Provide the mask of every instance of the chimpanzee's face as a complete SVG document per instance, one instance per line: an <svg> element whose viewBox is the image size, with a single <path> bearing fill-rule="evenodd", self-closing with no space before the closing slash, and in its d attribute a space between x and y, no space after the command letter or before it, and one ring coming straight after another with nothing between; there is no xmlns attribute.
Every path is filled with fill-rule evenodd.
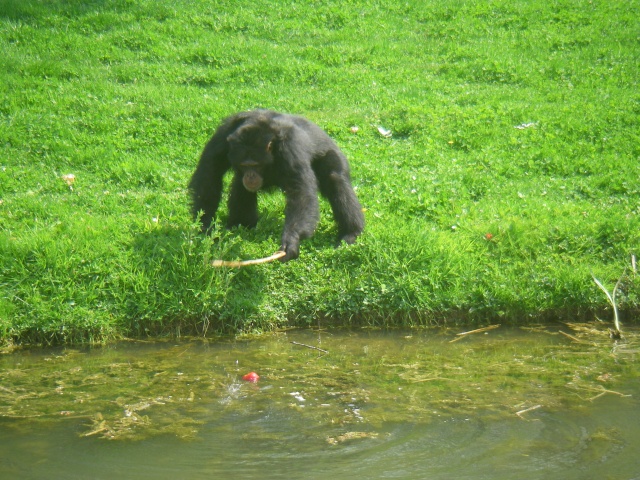
<svg viewBox="0 0 640 480"><path fill-rule="evenodd" d="M228 137L229 153L229 160L232 166L237 173L242 175L243 184L246 189L251 192L256 192L262 187L264 180L264 173L270 166L273 162L272 151L272 146L273 136L270 132L266 133L259 128L255 127L253 128L241 128Z"/></svg>

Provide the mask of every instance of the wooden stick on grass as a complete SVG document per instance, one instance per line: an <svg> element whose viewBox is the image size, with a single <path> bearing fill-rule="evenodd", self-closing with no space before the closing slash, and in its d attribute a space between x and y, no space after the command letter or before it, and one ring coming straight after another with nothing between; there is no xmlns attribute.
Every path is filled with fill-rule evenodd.
<svg viewBox="0 0 640 480"><path fill-rule="evenodd" d="M264 258L247 260L239 261L235 261L215 260L210 264L214 267L225 267L238 268L246 266L255 265L266 263L279 259L286 255L286 252L282 251L278 251L272 255Z"/></svg>

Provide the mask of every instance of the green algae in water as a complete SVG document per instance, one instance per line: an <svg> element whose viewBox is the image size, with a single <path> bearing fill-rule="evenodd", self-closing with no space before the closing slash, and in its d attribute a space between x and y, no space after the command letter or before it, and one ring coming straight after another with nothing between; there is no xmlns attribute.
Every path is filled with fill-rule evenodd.
<svg viewBox="0 0 640 480"><path fill-rule="evenodd" d="M406 332L291 331L257 339L208 342L202 339L169 343L124 342L107 347L80 349L37 349L20 351L0 357L0 414L6 427L19 428L36 423L75 421L81 425L78 435L116 440L138 440L164 434L195 440L204 428L233 429L240 423L247 438L278 441L285 434L259 418L288 418L299 432L335 448L353 442L376 441L385 424L428 423L437 418L510 417L527 422L548 411L569 410L576 411L603 396L614 396L625 402L629 382L637 379L638 331L626 330L624 340L612 343L606 331L582 325L528 329L501 328L469 336L450 344L456 332L443 330L421 330ZM242 375L254 370L261 376L258 384L241 381ZM604 432L590 443L595 445L615 435Z"/></svg>

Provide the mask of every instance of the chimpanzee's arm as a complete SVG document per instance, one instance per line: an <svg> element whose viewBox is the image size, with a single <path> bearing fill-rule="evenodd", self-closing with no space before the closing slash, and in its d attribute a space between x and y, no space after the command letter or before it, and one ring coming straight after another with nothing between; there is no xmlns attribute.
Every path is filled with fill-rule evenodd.
<svg viewBox="0 0 640 480"><path fill-rule="evenodd" d="M189 188L192 200L192 214L194 221L202 210L203 214L201 220L203 233L208 230L217 211L221 198L223 186L223 177L229 166L225 165L226 159L226 153L224 150L224 146L219 143L214 143L212 139L207 145L201 156L200 160L189 184Z"/></svg>
<svg viewBox="0 0 640 480"><path fill-rule="evenodd" d="M286 200L285 215L285 223L282 235L281 244L281 248L287 255L280 260L285 261L297 258L299 255L299 244L301 240L312 236L314 232L319 219L319 209L316 182L310 167L311 177L304 175L292 186L285 189Z"/></svg>
<svg viewBox="0 0 640 480"><path fill-rule="evenodd" d="M311 165L314 152L313 140L303 128L293 127L286 135L280 144L276 154L278 158L277 166L279 170L278 173L283 180L282 187L286 196L285 221L281 242L281 248L287 255L280 260L287 261L299 257L299 241L312 236L319 220L319 209L316 177Z"/></svg>
<svg viewBox="0 0 640 480"><path fill-rule="evenodd" d="M227 137L246 119L246 115L239 114L226 119L216 131L203 150L198 164L188 186L193 204L191 210L194 221L200 212L204 212L201 219L203 233L209 229L219 206L223 188L223 176L231 167L228 158L228 144Z"/></svg>

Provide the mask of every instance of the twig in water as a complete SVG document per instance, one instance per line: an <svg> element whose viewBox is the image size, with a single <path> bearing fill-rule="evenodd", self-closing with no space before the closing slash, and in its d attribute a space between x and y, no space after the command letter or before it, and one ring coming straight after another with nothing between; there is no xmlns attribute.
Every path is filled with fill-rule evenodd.
<svg viewBox="0 0 640 480"><path fill-rule="evenodd" d="M593 345L592 343L581 340L576 337L569 334L565 332L560 330L559 333L565 336L573 341L578 343L583 344Z"/></svg>
<svg viewBox="0 0 640 480"><path fill-rule="evenodd" d="M213 260L211 264L214 267L225 267L238 268L246 266L255 265L266 263L273 261L277 259L281 258L287 254L283 251L278 251L272 255L264 258L239 261Z"/></svg>
<svg viewBox="0 0 640 480"><path fill-rule="evenodd" d="M628 394L624 394L619 392L606 389L603 388L601 392L593 397L592 397L587 400L592 401L608 393L616 395L623 397L630 397L632 396Z"/></svg>
<svg viewBox="0 0 640 480"><path fill-rule="evenodd" d="M419 383L431 381L442 380L451 380L451 379L440 377L432 377L428 378L418 379L413 380L413 383Z"/></svg>
<svg viewBox="0 0 640 480"><path fill-rule="evenodd" d="M3 391L8 393L12 395L17 395L17 393L1 385L0 386L0 391Z"/></svg>
<svg viewBox="0 0 640 480"><path fill-rule="evenodd" d="M606 394L613 394L622 397L631 397L631 394L626 394L619 392L607 389L601 386L596 387L588 386L574 385L573 389L580 391L594 392L598 392L598 394L585 400L592 401L601 397ZM585 397L584 397L578 393L575 394L584 401Z"/></svg>
<svg viewBox="0 0 640 480"><path fill-rule="evenodd" d="M457 334L458 338L455 338L448 343L452 343L460 340L466 336L472 334L476 333L480 333L495 329L501 326L498 323L497 325L493 325L486 327L481 328L465 332L462 332Z"/></svg>
<svg viewBox="0 0 640 480"><path fill-rule="evenodd" d="M317 350L326 354L330 353L326 350L322 349L321 348L294 341L290 342L295 345L303 346L308 348Z"/></svg>
<svg viewBox="0 0 640 480"><path fill-rule="evenodd" d="M524 417L522 417L523 414L540 408L543 406L541 405L535 405L535 406L522 410L519 411L515 413L519 418L524 419Z"/></svg>
<svg viewBox="0 0 640 480"><path fill-rule="evenodd" d="M80 436L86 437L98 434L109 430L110 429L106 426L97 426L99 427L89 432L84 433Z"/></svg>

